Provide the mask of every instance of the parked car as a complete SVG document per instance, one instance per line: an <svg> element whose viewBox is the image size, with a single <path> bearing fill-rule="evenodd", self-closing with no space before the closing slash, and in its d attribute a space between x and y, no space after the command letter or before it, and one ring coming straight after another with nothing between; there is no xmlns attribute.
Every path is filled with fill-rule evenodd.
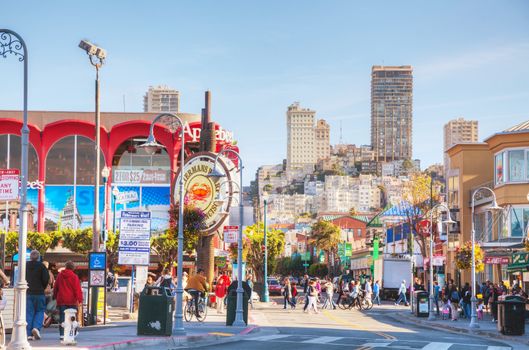
<svg viewBox="0 0 529 350"><path fill-rule="evenodd" d="M281 288L282 288L278 280L274 278L269 278L268 281L268 287L269 295L281 295Z"/></svg>

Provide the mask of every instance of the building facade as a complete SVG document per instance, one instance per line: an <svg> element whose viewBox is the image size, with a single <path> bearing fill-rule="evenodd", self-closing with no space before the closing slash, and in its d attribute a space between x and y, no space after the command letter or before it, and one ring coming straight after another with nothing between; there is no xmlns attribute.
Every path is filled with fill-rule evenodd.
<svg viewBox="0 0 529 350"><path fill-rule="evenodd" d="M316 162L315 141L315 133L314 128L316 111L301 107L298 101L288 107L287 112L287 171L303 169L307 167L313 167Z"/></svg>
<svg viewBox="0 0 529 350"><path fill-rule="evenodd" d="M169 112L170 113L179 113L180 99L180 92L167 86L158 86L154 87L150 86L148 90L144 96L144 112L151 113Z"/></svg>
<svg viewBox="0 0 529 350"><path fill-rule="evenodd" d="M449 158L446 152L449 148L456 144L461 143L467 143L478 142L478 120L466 120L463 118L457 118L450 121L444 125L444 169L449 169L449 163L448 165Z"/></svg>
<svg viewBox="0 0 529 350"><path fill-rule="evenodd" d="M376 160L385 162L412 158L412 127L413 71L411 66L372 66L371 94L371 142L375 155Z"/></svg>
<svg viewBox="0 0 529 350"><path fill-rule="evenodd" d="M458 278L458 271L455 267L454 252L462 243L470 241L470 235L472 224L472 195L478 188L485 187L491 189L495 194L498 206L503 207L501 211L488 211L494 197L486 190L481 190L475 194L475 218L474 222L477 241L485 252L484 270L478 274L478 282L489 280L497 283L508 280L510 284L518 283L526 290L529 286L529 263L518 264L515 255L526 255L524 243L528 233L529 219L529 121L492 135L483 142L457 144L448 149L450 160L450 167L447 173L448 193L448 204L456 213L459 224L449 237L448 271ZM470 270L464 270L460 275L462 282L470 282Z"/></svg>
<svg viewBox="0 0 529 350"><path fill-rule="evenodd" d="M66 228L91 228L94 209L95 151L95 130L93 112L74 112L30 111L28 115L29 136L28 169L28 199L31 221L27 226L40 232ZM155 125L154 132L157 141L165 147L151 156L138 146L146 141L152 120L158 115L151 113L102 113L100 131L101 143L101 167L109 167L110 175L106 184L101 178L100 197L100 212L109 226L112 222L114 200L111 191L115 187L132 199L129 204L116 203L116 216L122 210L148 210L153 213L152 228L156 232L168 228L168 212L172 197L180 147L180 142L169 129L160 124ZM21 157L20 135L23 115L21 111L0 111L0 169L11 168L20 169ZM183 120L187 155L198 151L201 130L200 115L179 112L179 117ZM233 147L233 135L216 123L216 151L228 146ZM6 220L6 212L12 215L14 202L0 205L0 217ZM16 229L17 221L11 217L3 222L11 230Z"/></svg>
<svg viewBox="0 0 529 350"><path fill-rule="evenodd" d="M325 120L321 119L317 121L315 129L315 143L316 161L330 157L330 126Z"/></svg>

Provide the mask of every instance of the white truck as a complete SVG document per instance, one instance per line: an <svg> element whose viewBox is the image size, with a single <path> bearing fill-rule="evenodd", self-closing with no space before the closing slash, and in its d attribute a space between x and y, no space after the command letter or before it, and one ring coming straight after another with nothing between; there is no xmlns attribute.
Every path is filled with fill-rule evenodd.
<svg viewBox="0 0 529 350"><path fill-rule="evenodd" d="M410 282L411 270L411 263L409 260L394 258L383 258L382 279L382 286L381 297L384 299L391 299L395 300L397 296L402 280L406 280L406 285L408 286Z"/></svg>

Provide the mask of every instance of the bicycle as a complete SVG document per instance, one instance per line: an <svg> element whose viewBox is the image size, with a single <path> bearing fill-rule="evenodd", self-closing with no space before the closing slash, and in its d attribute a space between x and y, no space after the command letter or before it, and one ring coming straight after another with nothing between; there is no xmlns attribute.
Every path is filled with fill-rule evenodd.
<svg viewBox="0 0 529 350"><path fill-rule="evenodd" d="M184 309L184 318L186 322L190 322L194 315L198 322L202 322L206 319L207 313L207 299L202 292L199 297L198 304L198 312L196 311L195 306L195 302L194 298L190 298L187 302Z"/></svg>

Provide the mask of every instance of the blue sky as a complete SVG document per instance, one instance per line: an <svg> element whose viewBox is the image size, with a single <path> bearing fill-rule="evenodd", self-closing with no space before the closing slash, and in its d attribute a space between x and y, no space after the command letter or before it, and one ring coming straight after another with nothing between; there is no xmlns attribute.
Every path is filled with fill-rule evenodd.
<svg viewBox="0 0 529 350"><path fill-rule="evenodd" d="M77 43L85 37L107 49L108 60L102 71L102 111L122 111L124 94L127 112L142 111L142 97L149 85L165 84L181 90L181 111L198 113L203 105L203 90L212 90L213 119L235 133L246 165L245 184L252 180L258 165L279 163L286 155L286 107L295 100L314 110L331 124L331 142L338 143L340 122L345 143L368 144L370 140L370 71L373 64L398 65L411 64L414 68L414 157L422 160L423 166L442 161L442 124L457 116L479 120L480 139L518 123L529 119L529 2L525 1L268 1L94 1L84 2L60 1L9 1L3 2L0 17L1 26L15 30L25 38L30 51L30 75L29 108L41 110L93 110L93 72ZM21 66L13 58L1 61L0 109L21 109Z"/></svg>

